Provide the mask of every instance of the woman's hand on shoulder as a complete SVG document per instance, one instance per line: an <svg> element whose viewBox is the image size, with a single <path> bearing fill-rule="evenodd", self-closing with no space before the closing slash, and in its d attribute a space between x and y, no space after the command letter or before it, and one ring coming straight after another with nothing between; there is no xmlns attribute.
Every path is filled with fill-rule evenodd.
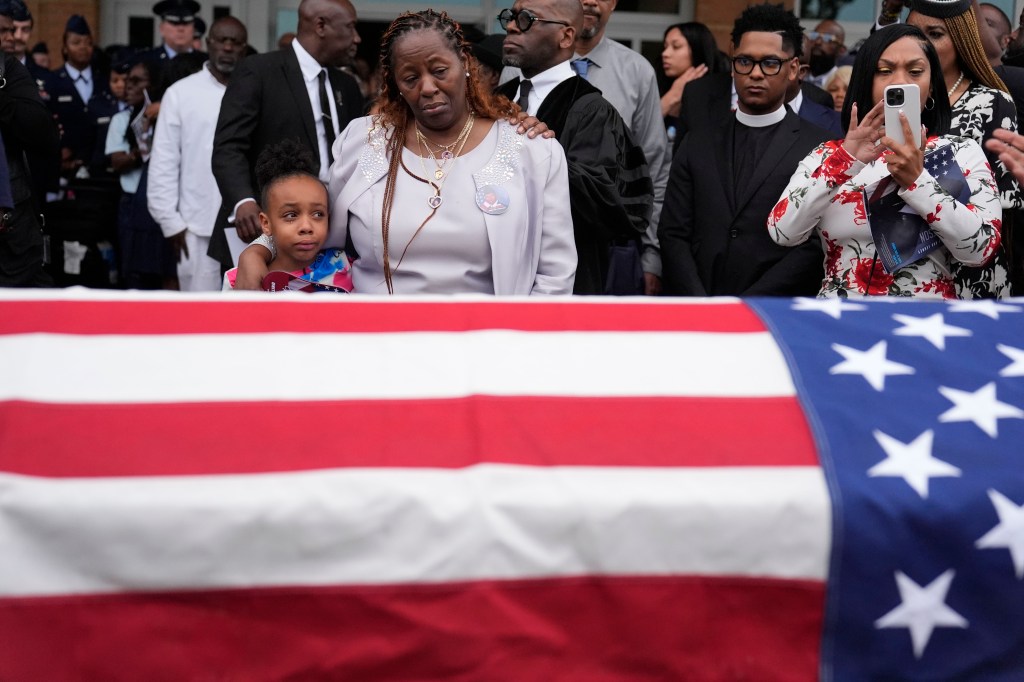
<svg viewBox="0 0 1024 682"><path fill-rule="evenodd" d="M239 257L237 274L234 289L239 290L262 290L262 282L264 277L268 272L267 259L271 253L264 247L255 243L243 250Z"/></svg>
<svg viewBox="0 0 1024 682"><path fill-rule="evenodd" d="M858 119L858 112L856 103L852 104L850 123L843 145L845 151L862 163L868 164L877 159L884 148L881 139L884 135L884 113L883 104L880 100L864 117L862 121Z"/></svg>
<svg viewBox="0 0 1024 682"><path fill-rule="evenodd" d="M510 115L508 119L509 123L516 127L517 134L526 134L528 138L532 139L540 135L547 140L555 137L555 132L535 116L528 115L525 111L521 111L515 114Z"/></svg>
<svg viewBox="0 0 1024 682"><path fill-rule="evenodd" d="M904 189L908 188L917 181L924 169L924 159L923 146L928 142L922 126L922 147L918 148L913 142L914 138L909 121L901 110L899 116L905 142L901 144L887 136L882 136L881 143L892 152L885 157L887 169L895 181Z"/></svg>

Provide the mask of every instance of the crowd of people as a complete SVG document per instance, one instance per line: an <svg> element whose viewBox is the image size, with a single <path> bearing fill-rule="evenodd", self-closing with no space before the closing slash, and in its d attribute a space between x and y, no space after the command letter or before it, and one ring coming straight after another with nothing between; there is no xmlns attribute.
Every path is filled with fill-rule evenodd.
<svg viewBox="0 0 1024 682"><path fill-rule="evenodd" d="M4 52L0 112L0 286L69 285L196 291L300 287L365 294L451 293L718 296L911 296L925 298L1001 298L1024 292L1024 221L1024 137L1017 135L1017 108L1024 99L1024 34L996 6L967 0L886 0L868 38L851 45L836 19L822 20L809 32L780 4L751 5L736 19L726 51L707 27L694 21L666 27L660 72L638 53L605 35L616 0L517 0L496 17L505 32L491 36L434 10L403 13L384 32L376 67L355 60L360 38L356 7L348 0L301 0L296 32L282 37L275 51L256 55L244 24L230 15L203 26L196 0L162 0L155 4L162 44L152 49L95 48L91 28L82 16L68 17L60 49L63 65L51 70L47 45L32 45L33 18L22 0L0 0L0 46ZM886 114L886 92L891 86L909 94L900 111Z"/></svg>

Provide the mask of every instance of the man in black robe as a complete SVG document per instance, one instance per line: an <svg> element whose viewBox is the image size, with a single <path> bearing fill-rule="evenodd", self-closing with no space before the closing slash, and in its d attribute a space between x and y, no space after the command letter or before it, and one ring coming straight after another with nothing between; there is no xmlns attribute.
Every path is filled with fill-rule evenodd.
<svg viewBox="0 0 1024 682"><path fill-rule="evenodd" d="M643 275L640 263L639 241L648 226L653 200L653 187L642 151L633 141L623 120L597 89L575 73L571 66L576 35L583 25L582 5L576 0L517 0L512 10L501 13L507 33L503 46L504 64L520 68L524 77L507 82L499 90L552 128L564 149L568 163L571 207L578 257L574 294L643 294Z"/></svg>

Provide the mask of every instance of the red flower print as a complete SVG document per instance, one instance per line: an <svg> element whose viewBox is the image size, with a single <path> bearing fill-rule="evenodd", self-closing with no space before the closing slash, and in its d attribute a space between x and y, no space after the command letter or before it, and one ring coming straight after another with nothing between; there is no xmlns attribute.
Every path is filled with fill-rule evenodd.
<svg viewBox="0 0 1024 682"><path fill-rule="evenodd" d="M788 197L783 197L776 205L769 217L768 222L768 226L770 229L774 229L785 213L788 207Z"/></svg>
<svg viewBox="0 0 1024 682"><path fill-rule="evenodd" d="M863 193L860 191L850 191L848 192L840 192L836 194L833 201L837 201L841 204L853 204L854 212L854 223L858 225L867 224Z"/></svg>
<svg viewBox="0 0 1024 682"><path fill-rule="evenodd" d="M842 147L842 140L834 140L825 143L824 147L833 151L813 173L811 177L816 179L822 177L830 187L835 187L844 183L851 178L848 172L855 159Z"/></svg>
<svg viewBox="0 0 1024 682"><path fill-rule="evenodd" d="M915 291L929 293L933 292L938 293L945 299L956 299L955 287L952 279L942 279L928 280L923 282Z"/></svg>
<svg viewBox="0 0 1024 682"><path fill-rule="evenodd" d="M992 257L1000 245L1002 240L1001 225L1001 221L997 219L992 219L991 224L996 228L996 232L991 239L987 243L983 255L986 262Z"/></svg>
<svg viewBox="0 0 1024 682"><path fill-rule="evenodd" d="M934 212L927 215L926 220L929 225L935 222L939 219L938 215L940 212L942 207L941 204L937 204Z"/></svg>
<svg viewBox="0 0 1024 682"><path fill-rule="evenodd" d="M886 273L882 264L874 259L863 259L857 258L854 272L854 276L858 292L873 295L882 295L887 294L889 288L893 282L893 277Z"/></svg>
<svg viewBox="0 0 1024 682"><path fill-rule="evenodd" d="M827 248L825 268L826 275L829 277L837 277L839 270L839 263L842 253L842 248L836 240L831 239L823 233Z"/></svg>

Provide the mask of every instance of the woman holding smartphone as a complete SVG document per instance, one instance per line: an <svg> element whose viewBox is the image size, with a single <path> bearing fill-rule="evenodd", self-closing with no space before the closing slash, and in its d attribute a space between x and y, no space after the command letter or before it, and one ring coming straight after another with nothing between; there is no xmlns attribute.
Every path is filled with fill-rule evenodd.
<svg viewBox="0 0 1024 682"><path fill-rule="evenodd" d="M825 257L825 276L818 296L911 296L937 298L956 298L951 268L954 262L981 266L991 258L1000 241L1001 208L993 176L981 147L972 140L949 135L950 104L937 54L922 32L914 26L898 25L874 33L858 52L841 118L848 132L845 139L823 143L802 161L768 220L769 235L780 245L796 246L818 232ZM878 259L865 205L894 193L928 224L940 242L940 247L888 274ZM920 107L920 120L925 128L923 149L916 146L907 114L897 112L905 144L886 134L883 96L887 86L917 85L921 101L905 101L906 108ZM964 204L949 194L924 167L925 152L949 146L969 189L969 198Z"/></svg>

